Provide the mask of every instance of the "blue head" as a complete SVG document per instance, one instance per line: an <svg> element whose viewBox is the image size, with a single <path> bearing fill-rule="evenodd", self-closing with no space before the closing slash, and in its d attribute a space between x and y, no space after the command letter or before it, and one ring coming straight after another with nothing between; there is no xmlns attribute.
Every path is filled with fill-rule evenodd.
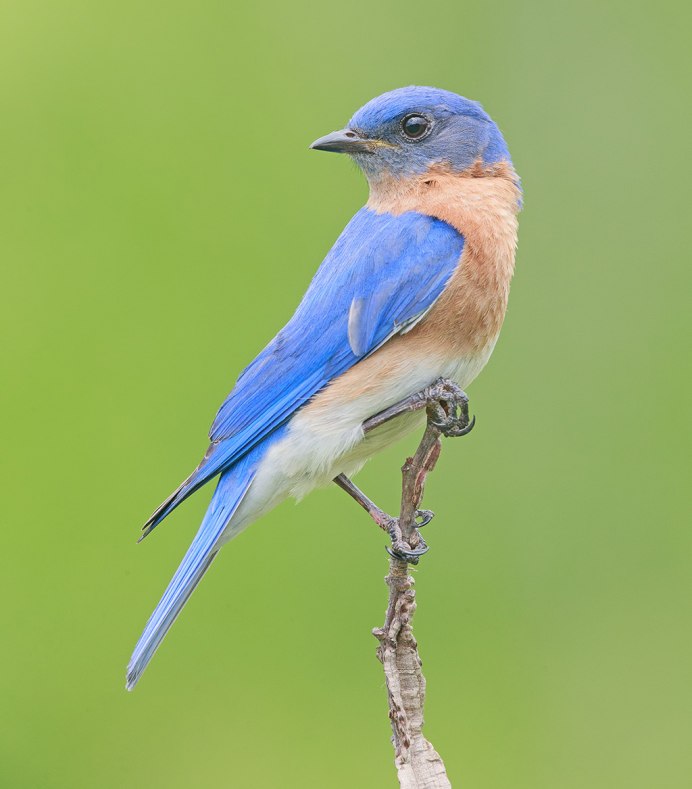
<svg viewBox="0 0 692 789"><path fill-rule="evenodd" d="M412 86L391 91L373 99L355 113L347 128L318 139L311 147L315 149L349 153L370 180L376 180L382 176L406 177L427 172L434 164L443 166L459 173L478 164L489 167L500 162L512 163L506 144L497 126L479 104L448 91L427 87Z"/></svg>

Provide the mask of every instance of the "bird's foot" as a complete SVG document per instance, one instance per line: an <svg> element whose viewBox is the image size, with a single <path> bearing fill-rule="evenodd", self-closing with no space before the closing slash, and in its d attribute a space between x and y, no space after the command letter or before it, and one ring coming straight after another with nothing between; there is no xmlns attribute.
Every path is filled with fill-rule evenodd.
<svg viewBox="0 0 692 789"><path fill-rule="evenodd" d="M407 562L413 564L418 564L419 558L429 550L429 547L420 534L418 528L414 529L412 536L407 540L404 539L399 522L399 518L391 518L388 524L387 529L392 542L391 546L386 546L387 552L393 557ZM423 521L419 524L419 528L424 525L430 522L433 516L433 512L417 510L417 517L422 517Z"/></svg>
<svg viewBox="0 0 692 789"><path fill-rule="evenodd" d="M440 379L425 390L427 405L427 411L429 423L447 437L458 437L468 434L473 428L475 424L475 416L469 419L468 397L458 385L448 379Z"/></svg>
<svg viewBox="0 0 692 789"><path fill-rule="evenodd" d="M375 512L370 513L372 520L382 529L391 535L392 523L397 522L398 526L398 519L379 509ZM415 511L416 525L418 529L422 528L431 522L435 516L434 511L418 509Z"/></svg>
<svg viewBox="0 0 692 789"><path fill-rule="evenodd" d="M344 474L340 474L333 481L346 492L366 510L374 522L381 528L388 533L392 541L392 547L387 549L390 555L416 565L420 556L427 552L428 547L418 530L428 524L434 518L434 511L422 509L415 509L415 527L413 533L407 542L403 537L399 519L393 517L377 506L349 479Z"/></svg>

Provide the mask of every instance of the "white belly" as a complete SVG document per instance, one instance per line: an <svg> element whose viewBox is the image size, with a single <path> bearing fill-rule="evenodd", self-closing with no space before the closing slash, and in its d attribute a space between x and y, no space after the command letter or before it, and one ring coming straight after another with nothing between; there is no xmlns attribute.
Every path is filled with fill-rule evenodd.
<svg viewBox="0 0 692 789"><path fill-rule="evenodd" d="M300 499L317 487L328 485L339 474L354 475L370 457L424 424L424 412L408 414L393 420L364 437L362 423L380 411L423 389L440 377L452 379L463 388L467 387L485 365L493 349L494 343L483 354L452 362L430 359L410 365L398 375L390 376L378 383L377 389L355 398L332 403L328 409L306 406L291 420L286 436L271 446L261 463L254 480L241 505L226 529L224 541L228 540L289 496Z"/></svg>

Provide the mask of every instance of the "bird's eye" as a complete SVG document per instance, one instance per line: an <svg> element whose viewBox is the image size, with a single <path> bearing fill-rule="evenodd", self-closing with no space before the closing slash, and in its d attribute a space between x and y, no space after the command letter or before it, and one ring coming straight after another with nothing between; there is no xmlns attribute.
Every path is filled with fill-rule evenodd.
<svg viewBox="0 0 692 789"><path fill-rule="evenodd" d="M402 121L402 130L405 136L412 140L418 140L425 136L429 130L431 125L428 119L420 115L413 114L405 117Z"/></svg>

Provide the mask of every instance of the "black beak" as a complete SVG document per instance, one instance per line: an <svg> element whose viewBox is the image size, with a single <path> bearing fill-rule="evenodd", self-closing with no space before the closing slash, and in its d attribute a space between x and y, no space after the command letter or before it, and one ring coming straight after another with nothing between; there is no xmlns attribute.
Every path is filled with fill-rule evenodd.
<svg viewBox="0 0 692 789"><path fill-rule="evenodd" d="M345 129L336 131L318 139L310 145L311 149L342 153L373 153L376 144L375 141L366 139L356 132L350 129Z"/></svg>

